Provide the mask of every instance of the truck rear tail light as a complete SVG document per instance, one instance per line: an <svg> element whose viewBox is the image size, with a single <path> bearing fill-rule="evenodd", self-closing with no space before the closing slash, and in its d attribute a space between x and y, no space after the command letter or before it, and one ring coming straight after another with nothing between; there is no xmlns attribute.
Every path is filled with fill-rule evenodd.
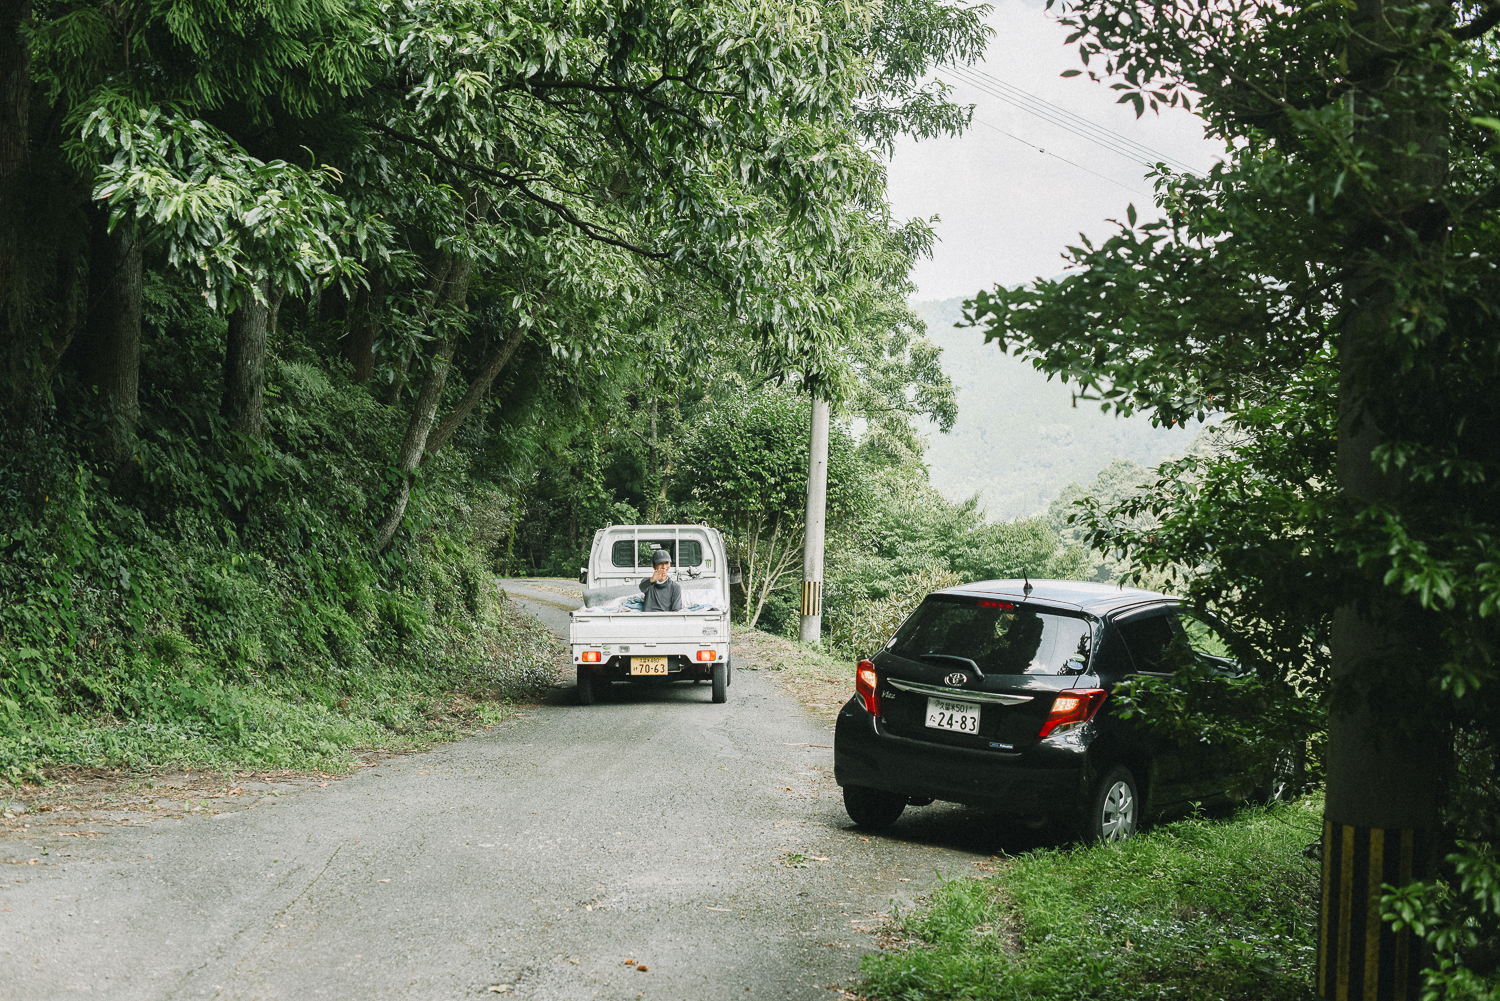
<svg viewBox="0 0 1500 1001"><path fill-rule="evenodd" d="M1059 692L1048 715L1037 736L1044 739L1060 726L1085 723L1096 714L1105 701L1106 693L1103 689L1090 689L1088 690L1066 690Z"/></svg>
<svg viewBox="0 0 1500 1001"><path fill-rule="evenodd" d="M697 661L711 662L717 660L717 654L715 650L697 650Z"/></svg>
<svg viewBox="0 0 1500 1001"><path fill-rule="evenodd" d="M858 663L856 674L856 692L863 700L866 710L876 716L880 716L880 703L876 688L878 681L876 670L872 662L868 660L863 660Z"/></svg>
<svg viewBox="0 0 1500 1001"><path fill-rule="evenodd" d="M602 654L598 651L584 651L581 656L582 662L589 663L600 663Z"/></svg>

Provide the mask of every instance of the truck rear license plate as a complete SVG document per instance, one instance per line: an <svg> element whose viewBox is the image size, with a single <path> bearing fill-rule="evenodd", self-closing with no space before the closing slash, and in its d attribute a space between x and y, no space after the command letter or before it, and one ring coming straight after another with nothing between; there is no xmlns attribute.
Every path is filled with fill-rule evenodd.
<svg viewBox="0 0 1500 1001"><path fill-rule="evenodd" d="M649 675L668 675L668 659L664 656L641 657L637 656L630 659L630 674L634 676Z"/></svg>
<svg viewBox="0 0 1500 1001"><path fill-rule="evenodd" d="M973 734L977 733L981 706L977 704L951 701L937 698L929 698L927 708L926 723L928 727Z"/></svg>

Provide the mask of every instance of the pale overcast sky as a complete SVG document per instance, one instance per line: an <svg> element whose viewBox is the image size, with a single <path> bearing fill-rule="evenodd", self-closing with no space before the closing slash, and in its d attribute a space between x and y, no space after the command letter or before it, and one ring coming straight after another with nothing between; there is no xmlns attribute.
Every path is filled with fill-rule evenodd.
<svg viewBox="0 0 1500 1001"><path fill-rule="evenodd" d="M1123 218L1131 201L1144 216L1152 203L1144 166L1009 104L948 72L938 74L955 87L953 99L976 106L973 127L961 137L900 144L890 166L889 193L897 218L940 216L934 259L920 262L914 272L919 301L969 295L998 283L1010 285L1062 272L1061 252L1082 231L1097 239L1110 233L1109 217ZM993 0L994 11L989 21L995 32L980 71L1201 171L1212 165L1220 148L1204 139L1197 117L1176 108L1136 119L1132 106L1115 104L1119 94L1083 76L1062 79L1061 72L1081 66L1075 47L1063 45L1067 32L1038 0Z"/></svg>

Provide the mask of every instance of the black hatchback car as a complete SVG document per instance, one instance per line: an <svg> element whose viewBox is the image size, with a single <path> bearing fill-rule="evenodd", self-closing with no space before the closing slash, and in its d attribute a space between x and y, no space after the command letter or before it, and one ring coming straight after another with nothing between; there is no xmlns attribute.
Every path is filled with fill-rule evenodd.
<svg viewBox="0 0 1500 1001"><path fill-rule="evenodd" d="M1000 580L935 591L915 610L880 652L857 666L856 695L838 713L834 769L849 815L860 826L877 830L893 824L907 805L947 800L1039 825L1050 822L1090 840L1119 840L1132 834L1145 818L1227 798L1239 759L1202 744L1184 748L1155 737L1146 727L1108 711L1113 686L1136 674L1168 676L1189 656L1215 672L1239 673L1222 625L1163 594L1091 582Z"/></svg>

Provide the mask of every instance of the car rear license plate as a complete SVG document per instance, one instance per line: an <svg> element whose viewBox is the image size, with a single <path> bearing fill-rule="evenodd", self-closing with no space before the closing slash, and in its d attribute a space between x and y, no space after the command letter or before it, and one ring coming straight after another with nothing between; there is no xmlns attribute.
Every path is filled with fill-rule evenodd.
<svg viewBox="0 0 1500 1001"><path fill-rule="evenodd" d="M668 658L664 656L641 657L637 656L630 659L630 675L668 675Z"/></svg>
<svg viewBox="0 0 1500 1001"><path fill-rule="evenodd" d="M978 704L959 702L936 698L928 698L926 721L928 727L973 734L977 733L979 721L980 708Z"/></svg>

